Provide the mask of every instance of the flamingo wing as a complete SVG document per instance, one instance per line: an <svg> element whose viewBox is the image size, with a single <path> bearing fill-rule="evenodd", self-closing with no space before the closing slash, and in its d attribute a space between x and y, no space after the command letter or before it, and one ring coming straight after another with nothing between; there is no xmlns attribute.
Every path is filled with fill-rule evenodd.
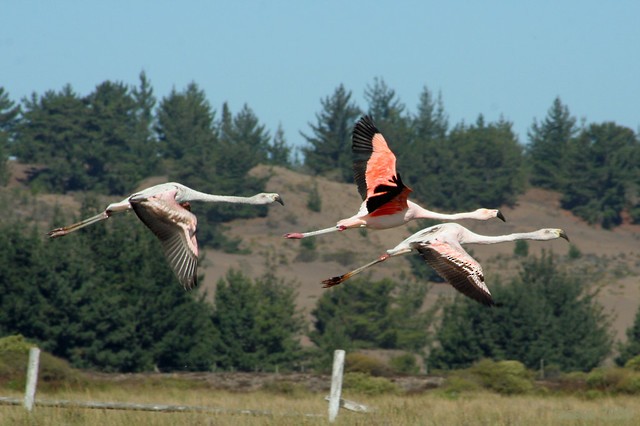
<svg viewBox="0 0 640 426"><path fill-rule="evenodd" d="M400 177L396 172L396 158L394 154L389 148L385 139L381 132L377 129L370 116L365 115L355 125L352 136L352 151L354 155L353 169L355 181L362 199L367 201L367 209L370 214L382 206L398 197L397 204L393 209L399 208L401 210L407 207L406 198L411 189L404 185Z"/></svg>
<svg viewBox="0 0 640 426"><path fill-rule="evenodd" d="M198 247L195 235L197 223L196 216L175 201L175 192L166 192L146 198L129 200L135 213L139 218L156 236L160 241L166 258L179 281L185 289L191 289L197 286L197 273Z"/></svg>
<svg viewBox="0 0 640 426"><path fill-rule="evenodd" d="M491 306L495 304L488 288L485 283L481 265L474 259L458 244L451 244L447 242L434 240L424 243L415 243L414 247L428 264L443 278L448 282L457 290L466 296L486 305Z"/></svg>

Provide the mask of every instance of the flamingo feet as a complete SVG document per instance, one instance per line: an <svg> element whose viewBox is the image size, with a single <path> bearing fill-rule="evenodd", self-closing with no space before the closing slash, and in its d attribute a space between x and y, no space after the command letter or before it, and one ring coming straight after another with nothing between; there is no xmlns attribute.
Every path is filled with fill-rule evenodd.
<svg viewBox="0 0 640 426"><path fill-rule="evenodd" d="M283 237L289 239L300 239L304 238L304 235L301 233L286 233L288 234L284 234Z"/></svg>
<svg viewBox="0 0 640 426"><path fill-rule="evenodd" d="M344 280L344 275L342 276L338 276L327 279L322 281L323 287L324 288L329 288L337 285L342 283Z"/></svg>

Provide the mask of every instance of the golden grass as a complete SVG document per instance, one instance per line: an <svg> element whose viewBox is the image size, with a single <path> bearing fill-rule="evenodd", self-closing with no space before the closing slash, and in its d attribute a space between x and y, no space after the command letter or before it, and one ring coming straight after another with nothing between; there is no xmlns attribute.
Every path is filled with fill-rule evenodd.
<svg viewBox="0 0 640 426"><path fill-rule="evenodd" d="M152 404L173 404L227 409L226 413L187 412L180 413L49 407L36 406L30 415L20 406L0 406L0 425L163 425L187 424L192 425L326 425L328 404L324 399L324 394L307 392L299 389L289 394L275 394L262 391L242 393L205 389L181 389L152 386L124 386L110 388L60 392L37 395L43 399L61 399L91 401L113 401ZM640 398L631 396L601 397L587 400L569 396L501 396L487 392L464 394L455 398L447 398L435 391L415 395L373 396L344 394L344 397L367 405L375 409L375 413L363 414L341 410L335 424L342 425L581 425L636 425L640 416ZM267 415L240 414L240 410L269 411ZM22 397L18 393L6 396Z"/></svg>

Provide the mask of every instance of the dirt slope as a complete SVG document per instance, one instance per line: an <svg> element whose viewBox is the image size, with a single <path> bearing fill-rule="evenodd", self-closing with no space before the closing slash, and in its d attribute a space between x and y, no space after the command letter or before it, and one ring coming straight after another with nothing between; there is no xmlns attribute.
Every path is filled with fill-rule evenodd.
<svg viewBox="0 0 640 426"><path fill-rule="evenodd" d="M285 207L271 206L268 217L234 222L228 233L243 239L243 245L252 251L252 255L234 255L208 250L203 267L205 275L203 286L212 294L216 283L230 267L238 268L256 277L265 271L265 256L270 253L278 259L277 274L299 284L298 303L308 315L323 291L320 284L323 279L342 273L364 262L371 260L412 233L405 227L381 231L369 231L366 238L357 229L315 237L319 259L310 263L295 261L302 241L282 239L282 234L294 231L306 231L333 226L338 219L350 216L358 210L360 200L354 185L342 184L299 174L286 169L259 167L255 173L271 175L267 189L281 194L285 201ZM592 226L560 208L559 194L539 189L530 189L518 199L515 207L500 207L508 222L493 220L487 222L465 221L460 223L479 233L496 234L527 231L545 227L563 227L586 261L590 255L607 257L605 264L615 271L598 280L602 287L599 293L599 300L613 317L613 328L617 339L623 339L625 329L631 325L640 302L640 226L626 225L611 231ZM488 286L498 274L505 276L517 273L518 261L506 259L512 257L514 244L472 246L473 253L483 264ZM407 260L396 258L370 269L371 278L396 277L409 270ZM543 249L564 255L568 253L569 244L563 240L547 242L529 242L529 254L539 254ZM322 210L318 213L310 211L306 206L308 194L315 182L318 186L322 201ZM352 252L353 261L347 266L323 258L343 251ZM451 296L455 293L448 285L433 286L428 297L434 299L439 295ZM584 274L585 285L596 284L592 275Z"/></svg>
<svg viewBox="0 0 640 426"><path fill-rule="evenodd" d="M301 241L283 239L282 235L287 232L312 230L333 226L339 219L350 216L359 209L360 201L355 185L335 183L322 178L314 178L281 168L259 166L253 173L269 177L266 190L281 193L286 206L274 205L269 207L268 217L235 221L229 224L228 235L242 239L241 247L250 249L251 255L234 255L212 250L205 250L199 269L206 276L200 287L211 296L215 291L215 284L231 268L239 269L255 278L264 273L269 257L279 276L298 285L297 301L308 317L318 298L325 291L319 283L326 278L343 273L352 268L373 259L411 234L408 227L362 233L358 229L315 237L317 259L312 262L303 262L296 259L301 249ZM504 223L496 219L487 222L467 221L460 222L476 232L491 235L532 230L544 227L556 227L565 229L574 245L582 252L583 278L585 285L600 285L599 300L613 317L613 330L617 339L624 339L624 332L632 323L640 302L640 226L625 225L610 231L591 226L559 207L559 194L532 188L521 196L514 207L500 207L508 221ZM499 275L505 277L517 273L518 261L513 259L514 244L505 244L471 247L475 257L483 263L487 283L490 287ZM41 194L37 198L36 207L28 205L23 208L36 208L41 211L55 204L66 210L77 212L81 196ZM386 277L397 277L409 271L409 264L404 258L394 258L370 270L371 277L376 280ZM569 244L563 241L529 242L529 253L538 255L543 248L562 255L568 254ZM316 183L322 200L322 212L312 212L306 207L309 193ZM433 302L439 295L452 297L455 291L448 285L434 285L427 296L427 303ZM8 191L13 191L22 186L21 178L26 170L16 166ZM165 179L158 177L145 180L140 187L156 184ZM602 276L594 272L606 267L609 271ZM114 197L104 199L105 203L118 200ZM424 223L414 223L411 227L424 226ZM192 210L197 214L197 205Z"/></svg>

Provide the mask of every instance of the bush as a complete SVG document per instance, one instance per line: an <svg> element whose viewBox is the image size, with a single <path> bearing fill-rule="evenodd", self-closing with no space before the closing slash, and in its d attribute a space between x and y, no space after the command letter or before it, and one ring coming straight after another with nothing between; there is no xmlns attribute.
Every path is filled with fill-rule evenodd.
<svg viewBox="0 0 640 426"><path fill-rule="evenodd" d="M20 335L13 335L0 338L0 386L9 388L15 390L23 390L26 383L26 373L28 362L30 348L36 346L25 339ZM50 389L63 387L84 383L84 378L80 372L70 367L66 361L45 352L41 352L40 358L38 379L40 388Z"/></svg>
<svg viewBox="0 0 640 426"><path fill-rule="evenodd" d="M348 353L345 357L345 371L351 373L362 373L373 376L390 376L392 373L391 369L383 362L377 359L362 353L356 353Z"/></svg>
<svg viewBox="0 0 640 426"><path fill-rule="evenodd" d="M390 361L390 366L396 373L412 375L416 375L421 371L416 360L415 355L408 353L391 358Z"/></svg>
<svg viewBox="0 0 640 426"><path fill-rule="evenodd" d="M462 373L454 373L447 377L445 381L442 389L446 396L455 396L463 392L471 392L480 390L481 388L480 384L475 380L471 377Z"/></svg>
<svg viewBox="0 0 640 426"><path fill-rule="evenodd" d="M395 394L399 392L399 387L388 379L381 377L373 377L369 374L358 372L351 372L344 375L343 386L344 388L357 393L369 395Z"/></svg>
<svg viewBox="0 0 640 426"><path fill-rule="evenodd" d="M640 372L640 355L638 355L630 359L625 363L624 367L631 370Z"/></svg>
<svg viewBox="0 0 640 426"><path fill-rule="evenodd" d="M518 361L507 360L495 362L489 359L485 359L478 362L469 368L469 372L478 378L481 385L486 388L501 394L511 395L512 394L521 394L530 392L533 388L532 374L527 370L523 364Z"/></svg>
<svg viewBox="0 0 640 426"><path fill-rule="evenodd" d="M615 368L600 368L592 370L587 376L586 381L589 389L612 393L619 393L636 394L640 393L640 373L629 369L613 367Z"/></svg>

